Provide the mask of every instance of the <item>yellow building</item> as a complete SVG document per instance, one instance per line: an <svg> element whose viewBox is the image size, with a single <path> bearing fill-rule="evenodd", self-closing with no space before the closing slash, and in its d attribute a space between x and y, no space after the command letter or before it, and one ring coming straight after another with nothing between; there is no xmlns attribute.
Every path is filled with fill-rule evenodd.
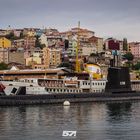
<svg viewBox="0 0 140 140"><path fill-rule="evenodd" d="M41 64L41 58L37 57L28 57L30 58L26 58L26 66L30 66L34 67L35 64Z"/></svg>
<svg viewBox="0 0 140 140"><path fill-rule="evenodd" d="M39 65L37 64L41 65L42 63L42 58L40 57L40 53L33 53L33 56L29 57L28 57L24 60L26 60L26 66L32 66L33 69L34 67L34 65Z"/></svg>
<svg viewBox="0 0 140 140"><path fill-rule="evenodd" d="M7 48L11 47L11 41L4 37L0 37L0 48Z"/></svg>

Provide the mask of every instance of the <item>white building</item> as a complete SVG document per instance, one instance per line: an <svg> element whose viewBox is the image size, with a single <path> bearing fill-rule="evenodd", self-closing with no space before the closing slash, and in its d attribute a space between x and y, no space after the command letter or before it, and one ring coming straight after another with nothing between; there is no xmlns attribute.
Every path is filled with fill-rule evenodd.
<svg viewBox="0 0 140 140"><path fill-rule="evenodd" d="M48 45L47 36L44 34L42 34L39 39L41 44L45 44L46 47L48 47Z"/></svg>

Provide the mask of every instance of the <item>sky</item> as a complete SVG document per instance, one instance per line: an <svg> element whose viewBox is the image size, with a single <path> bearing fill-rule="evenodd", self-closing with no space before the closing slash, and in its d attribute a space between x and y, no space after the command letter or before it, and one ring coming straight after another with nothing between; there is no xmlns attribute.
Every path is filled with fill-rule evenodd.
<svg viewBox="0 0 140 140"><path fill-rule="evenodd" d="M119 39L127 38L129 42L134 41L140 41L140 0L0 0L0 28L5 29L10 25L12 29L13 28L35 27L40 28L56 28L60 31L66 31L78 26L78 21L80 21L81 28L86 28L95 32L95 35L103 38L112 37Z"/></svg>

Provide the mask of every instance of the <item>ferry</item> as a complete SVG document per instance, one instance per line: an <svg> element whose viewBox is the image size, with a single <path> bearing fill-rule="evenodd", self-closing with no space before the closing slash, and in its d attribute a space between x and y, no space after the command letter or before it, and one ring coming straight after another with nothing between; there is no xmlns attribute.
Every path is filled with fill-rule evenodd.
<svg viewBox="0 0 140 140"><path fill-rule="evenodd" d="M2 84L5 88L4 89L5 94L8 95L18 95L19 91L21 87L26 87L26 94L34 95L43 94L63 93L101 93L99 92L103 93L105 91L106 81L105 79L93 80L94 79L88 80L80 80L76 77L65 77L62 79L58 79L40 78L28 78L20 79L17 81L1 81L1 86Z"/></svg>
<svg viewBox="0 0 140 140"><path fill-rule="evenodd" d="M65 101L69 101L70 103L81 102L96 102L121 101L125 101L140 100L140 92L133 90L132 89L130 80L129 69L124 67L116 68L117 67L112 67L108 69L108 75L107 80L103 79L98 80L92 79L87 80L77 79L77 77L66 77L62 79L53 79L43 78L29 79L31 78L26 79L22 79L18 81L1 81L0 88L0 94L1 92L0 101L0 106L22 105L27 105L48 104L53 104L64 103ZM137 83L134 80L133 83Z"/></svg>
<svg viewBox="0 0 140 140"><path fill-rule="evenodd" d="M68 94L75 93L73 94L82 93L101 93L101 94L106 92L111 91L112 93L117 92L124 90L127 92L129 89L129 91L133 90L140 91L140 80L131 80L129 83L129 77L124 75L123 73L127 73L122 71L118 74L117 75L118 71L115 76L115 69L117 68L113 68L109 73L108 80L104 78L98 79L93 79L90 76L82 79L77 76L73 75L75 74L70 74L66 76L59 78L24 78L17 80L1 80L0 89L1 90L0 93L3 94L1 91L2 91L2 89L6 96L7 95L12 95L25 94L24 92L19 92L21 88L21 87L25 87L26 91L26 94L30 95L34 95L51 94L56 94L60 93L61 94L65 94L70 93ZM111 71L114 70L114 72ZM109 74L112 73L111 75ZM119 75L121 74L122 76ZM109 78L112 77L111 79Z"/></svg>

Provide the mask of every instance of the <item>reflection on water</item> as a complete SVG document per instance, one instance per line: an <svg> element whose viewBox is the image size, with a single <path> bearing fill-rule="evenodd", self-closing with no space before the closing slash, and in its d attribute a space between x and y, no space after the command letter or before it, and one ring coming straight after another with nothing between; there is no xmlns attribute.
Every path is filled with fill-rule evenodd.
<svg viewBox="0 0 140 140"><path fill-rule="evenodd" d="M131 117L131 109L132 103L123 103L125 104L119 103L114 103L116 104L111 103L109 104L107 104L108 115L110 120L114 121L117 120L122 121L120 120L126 119ZM126 116L128 117L125 117Z"/></svg>
<svg viewBox="0 0 140 140"><path fill-rule="evenodd" d="M71 104L71 106L53 105L31 106L7 107L0 107L0 140L32 140L30 139L39 140L71 139L69 138L62 137L63 130L77 131L77 136L72 139L89 140L94 140L92 139L100 140L104 139L109 140L109 139L113 140L124 139L139 139L140 135L140 102L132 103L93 103L75 104Z"/></svg>

